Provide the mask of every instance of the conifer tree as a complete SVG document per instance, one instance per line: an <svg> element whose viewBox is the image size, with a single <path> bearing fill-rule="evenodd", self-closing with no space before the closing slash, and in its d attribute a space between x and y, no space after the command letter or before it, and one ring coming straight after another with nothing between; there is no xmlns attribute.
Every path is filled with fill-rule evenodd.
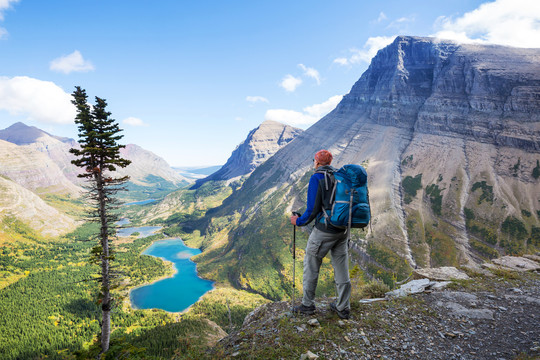
<svg viewBox="0 0 540 360"><path fill-rule="evenodd" d="M112 281L114 277L110 263L114 258L110 245L110 239L115 236L114 222L119 220L114 211L118 203L114 195L120 190L124 190L122 185L128 180L128 176L115 178L111 176L117 167L124 168L132 162L120 157L120 149L126 147L117 143L124 136L119 134L121 130L115 120L110 117L111 113L106 110L107 102L99 97L95 97L95 105L91 108L87 101L87 95L84 89L77 86L72 95L74 99L72 103L76 106L77 112L75 122L78 126L80 149L73 148L69 151L78 158L71 162L85 171L77 176L88 179L88 201L92 208L89 220L100 223L100 229L97 239L98 244L92 250L92 256L91 260L101 266L101 275L97 280L101 283L100 299L102 312L101 335L101 348L103 353L109 349L110 335L110 314L113 302L111 295Z"/></svg>

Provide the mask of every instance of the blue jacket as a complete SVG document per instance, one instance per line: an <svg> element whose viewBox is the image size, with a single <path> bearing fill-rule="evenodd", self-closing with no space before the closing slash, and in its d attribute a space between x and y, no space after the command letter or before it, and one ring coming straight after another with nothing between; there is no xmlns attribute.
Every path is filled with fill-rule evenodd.
<svg viewBox="0 0 540 360"><path fill-rule="evenodd" d="M307 202L307 208L301 217L297 218L296 223L297 226L305 226L315 219L317 219L315 226L320 230L324 232L336 233L344 231L329 225L324 224L317 220L319 220L325 207L329 209L330 196L334 183L334 178L332 174L337 170L328 165L319 167L313 175L311 176L308 187Z"/></svg>

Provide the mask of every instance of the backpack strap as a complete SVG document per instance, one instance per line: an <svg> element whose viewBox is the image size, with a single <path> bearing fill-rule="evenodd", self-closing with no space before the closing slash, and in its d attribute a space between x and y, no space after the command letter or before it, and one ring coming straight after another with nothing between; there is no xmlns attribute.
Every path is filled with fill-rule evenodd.
<svg viewBox="0 0 540 360"><path fill-rule="evenodd" d="M353 200L354 192L355 192L354 188L351 187L350 193L349 208L349 214L347 232L347 245L349 250L351 246L351 239L352 219L352 214Z"/></svg>

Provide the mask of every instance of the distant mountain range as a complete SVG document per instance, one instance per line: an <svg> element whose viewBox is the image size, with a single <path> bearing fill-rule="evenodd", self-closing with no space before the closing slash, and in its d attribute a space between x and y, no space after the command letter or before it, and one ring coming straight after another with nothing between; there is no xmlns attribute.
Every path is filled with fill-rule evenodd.
<svg viewBox="0 0 540 360"><path fill-rule="evenodd" d="M212 174L220 169L223 165L214 165L216 166L200 167L174 167L172 168L180 174L180 175L185 177L185 178L194 180L203 178L207 176Z"/></svg>
<svg viewBox="0 0 540 360"><path fill-rule="evenodd" d="M289 219L292 210L304 209L307 182L312 172L313 153L324 148L333 152L335 167L350 163L363 164L367 168L372 212L372 227L366 232L354 233L353 259L368 271L388 279L406 277L414 267L473 264L499 255L539 251L540 242L540 49L525 49L496 46L462 44L430 38L400 36L390 45L378 52L365 72L334 110L258 166L241 187L225 200L222 206L209 212L205 246L209 250L197 259L201 275L223 281L273 297L279 297L291 284L289 245L291 230ZM230 214L238 214L239 218L233 220Z"/></svg>
<svg viewBox="0 0 540 360"><path fill-rule="evenodd" d="M20 122L0 131L0 174L3 178L4 186L11 190L1 193L0 217L13 213L22 219L26 219L33 212L38 213L37 218L42 217L42 223L48 223L50 228L62 223L57 216L57 211L53 209L45 210L49 206L45 203L39 203L40 211L34 211L35 205L39 202L28 193L21 191L20 187L42 196L52 194L77 198L83 193L83 181L76 176L81 170L70 163L74 156L68 150L79 145L72 139L54 136L38 128L24 124ZM154 196L163 196L175 189L187 185L190 181L173 170L162 158L134 144L129 144L121 151L121 155L133 162L126 169L118 169L118 176L130 175L130 181L128 188L132 191L122 194L134 199L147 198ZM59 232L72 229L75 223L72 219L70 226L59 225ZM21 204L14 212L14 204ZM42 226L33 226L40 231ZM27 205L31 207L24 210Z"/></svg>

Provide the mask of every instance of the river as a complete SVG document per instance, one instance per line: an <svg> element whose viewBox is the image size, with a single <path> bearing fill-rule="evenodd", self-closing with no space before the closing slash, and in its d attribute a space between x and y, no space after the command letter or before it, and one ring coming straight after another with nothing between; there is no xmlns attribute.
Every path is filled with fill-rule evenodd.
<svg viewBox="0 0 540 360"><path fill-rule="evenodd" d="M162 309L169 312L182 312L188 308L207 292L213 289L213 282L199 277L196 270L196 264L189 258L200 253L200 249L188 248L180 238L172 238L153 242L142 254L158 257L173 263L174 271L173 276L133 289L130 293L131 306L136 309ZM161 228L145 226L141 227L123 228L118 230L118 236L128 236L133 233L139 232L138 237L147 237ZM130 222L126 218L117 223L122 226Z"/></svg>

